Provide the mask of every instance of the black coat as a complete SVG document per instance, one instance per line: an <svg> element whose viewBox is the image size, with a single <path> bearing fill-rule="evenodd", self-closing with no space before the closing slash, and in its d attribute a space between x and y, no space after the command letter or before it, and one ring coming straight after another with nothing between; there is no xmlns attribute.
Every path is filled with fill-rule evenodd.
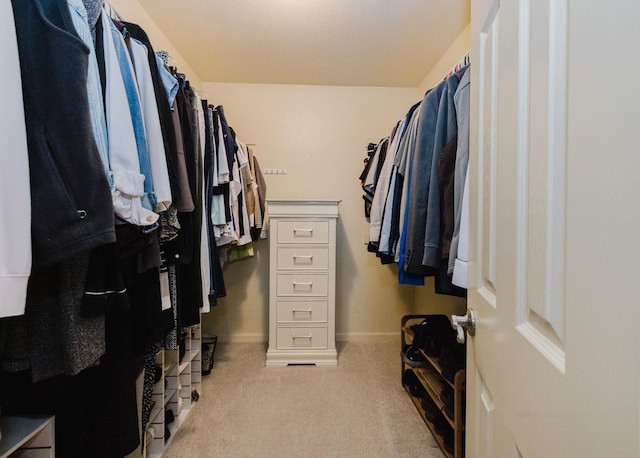
<svg viewBox="0 0 640 458"><path fill-rule="evenodd" d="M20 62L24 102L31 185L33 268L55 264L72 258L97 246L115 241L114 218L110 190L92 130L87 91L87 73L89 49L77 35L66 2L59 0L12 0Z"/></svg>

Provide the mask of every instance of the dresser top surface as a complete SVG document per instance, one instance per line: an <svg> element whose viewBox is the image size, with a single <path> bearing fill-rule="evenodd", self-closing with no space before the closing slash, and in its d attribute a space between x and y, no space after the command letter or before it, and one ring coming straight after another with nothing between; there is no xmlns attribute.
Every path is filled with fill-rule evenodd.
<svg viewBox="0 0 640 458"><path fill-rule="evenodd" d="M307 216L315 216L338 217L338 207L341 201L339 200L317 200L295 199L267 199L269 217Z"/></svg>

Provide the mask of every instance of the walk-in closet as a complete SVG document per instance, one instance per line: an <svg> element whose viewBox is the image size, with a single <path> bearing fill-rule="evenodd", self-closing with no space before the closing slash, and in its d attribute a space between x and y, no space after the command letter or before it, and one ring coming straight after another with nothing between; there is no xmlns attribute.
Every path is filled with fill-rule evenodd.
<svg viewBox="0 0 640 458"><path fill-rule="evenodd" d="M638 112L640 89L631 80L638 71L640 4L634 0L606 2L567 0L230 0L173 2L169 0L0 0L0 51L5 64L0 89L0 457L116 458L201 457L388 457L470 458L640 456L640 377L637 298L640 209Z"/></svg>

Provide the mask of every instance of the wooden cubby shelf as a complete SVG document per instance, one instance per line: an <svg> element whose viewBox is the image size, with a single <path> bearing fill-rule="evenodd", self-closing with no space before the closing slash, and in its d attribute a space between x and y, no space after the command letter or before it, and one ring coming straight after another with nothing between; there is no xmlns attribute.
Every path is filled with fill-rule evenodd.
<svg viewBox="0 0 640 458"><path fill-rule="evenodd" d="M201 330L199 325L187 329L184 345L185 355L180 363L178 350L167 350L161 349L156 356L156 364L163 368L162 378L154 385L152 399L155 403L151 413L147 428L154 428L151 437L144 436L147 440L144 447L144 458L160 458L186 418L192 407L192 391L201 391L201 359L200 355L201 339ZM172 411L174 419L170 424L166 424L166 413L168 409ZM170 433L168 438L166 432Z"/></svg>
<svg viewBox="0 0 640 458"><path fill-rule="evenodd" d="M414 367L409 365L401 358L401 374L404 387L426 425L447 458L464 458L464 410L465 371L461 368L455 374L453 383L442 375L442 371L437 358L428 355L421 349L419 349L427 361L426 367ZM453 432L454 439L453 446L453 451L447 449L443 435L432 422L428 420L420 397L414 396L408 386L404 385L404 375L406 370L411 370L428 396ZM413 343L414 333L410 326L411 322L418 322L431 316L429 315L405 315L401 321L401 347ZM454 419L450 418L445 411L445 405L441 398L444 383L453 389L454 401Z"/></svg>

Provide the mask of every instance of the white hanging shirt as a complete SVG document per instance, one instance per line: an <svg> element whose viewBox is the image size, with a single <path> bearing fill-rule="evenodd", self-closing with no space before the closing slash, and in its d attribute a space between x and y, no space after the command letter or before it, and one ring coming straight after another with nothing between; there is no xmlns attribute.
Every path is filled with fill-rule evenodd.
<svg viewBox="0 0 640 458"><path fill-rule="evenodd" d="M4 68L0 75L0 163L0 210L3 216L0 220L0 318L24 314L26 299L27 285L31 269L31 206L29 169L20 68L13 13L11 2L1 2L0 7L0 52L3 57Z"/></svg>
<svg viewBox="0 0 640 458"><path fill-rule="evenodd" d="M463 194L458 248L453 271L452 282L455 285L464 288L468 288L468 272L469 250L469 180L468 176L469 172L467 169L464 185Z"/></svg>
<svg viewBox="0 0 640 458"><path fill-rule="evenodd" d="M172 202L172 198L166 157L154 88L148 60L148 51L145 45L132 37L129 42L134 69L140 97L148 152L150 161L153 190L157 200L155 211L160 212L167 210Z"/></svg>

